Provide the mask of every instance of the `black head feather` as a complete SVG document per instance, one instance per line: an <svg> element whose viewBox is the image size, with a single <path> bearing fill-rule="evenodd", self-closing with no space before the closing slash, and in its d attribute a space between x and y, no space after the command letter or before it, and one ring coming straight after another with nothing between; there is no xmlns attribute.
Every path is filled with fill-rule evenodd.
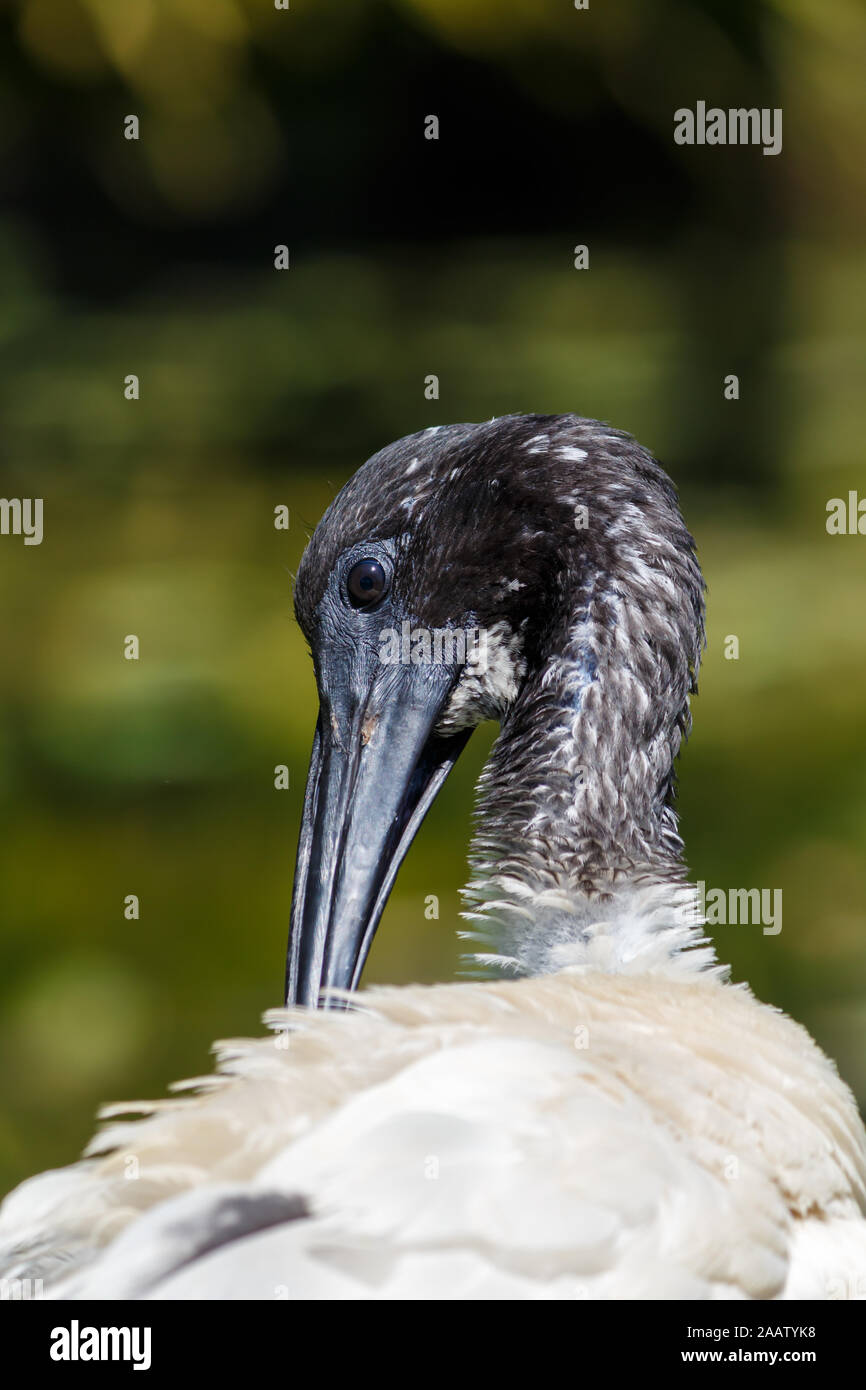
<svg viewBox="0 0 866 1390"><path fill-rule="evenodd" d="M575 415L514 415L482 423L437 427L392 443L365 463L334 500L312 538L299 569L295 600L298 619L314 646L331 576L349 550L354 562L368 543L387 543L394 611L429 629L475 627L491 633L494 669L485 677L463 673L440 731L446 734L496 716L502 729L481 781L480 824L472 850L476 877L468 892L477 905L494 897L500 924L510 885L520 881L539 904L536 919L544 916L547 889L566 896L568 911L555 910L545 936L574 945L574 932L595 932L618 901L620 916L670 924L668 911L684 878L673 800L674 762L689 725L689 706L703 644L703 582L692 538L683 522L672 482L651 454L626 433ZM677 925L672 941L693 945L696 936ZM515 907L514 946L526 910ZM517 945L514 954L525 961L529 948ZM656 895L668 885L674 898Z"/></svg>

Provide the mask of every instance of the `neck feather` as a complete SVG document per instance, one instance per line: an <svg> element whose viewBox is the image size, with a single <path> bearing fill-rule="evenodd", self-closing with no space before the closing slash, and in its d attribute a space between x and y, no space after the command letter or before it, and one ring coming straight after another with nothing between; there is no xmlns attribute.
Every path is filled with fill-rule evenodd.
<svg viewBox="0 0 866 1390"><path fill-rule="evenodd" d="M695 889L687 882L673 801L675 760L690 724L688 698L694 684L703 636L702 582L691 545L655 538L651 553L628 544L626 535L614 573L587 565L542 659L528 675L507 715L479 783L478 825L471 852L472 878L465 892L472 929L466 935L496 948L476 955L475 961L521 974L545 973L571 966L622 972L658 970L676 974L714 968L713 948L703 936Z"/></svg>

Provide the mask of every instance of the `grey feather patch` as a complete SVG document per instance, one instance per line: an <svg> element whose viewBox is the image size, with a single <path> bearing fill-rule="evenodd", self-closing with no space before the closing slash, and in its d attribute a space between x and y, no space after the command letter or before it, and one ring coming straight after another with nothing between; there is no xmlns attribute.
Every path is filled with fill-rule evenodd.
<svg viewBox="0 0 866 1390"><path fill-rule="evenodd" d="M211 1208L210 1219L205 1227L198 1219L180 1220L167 1228L165 1234L187 1252L185 1257L162 1272L162 1277L219 1248L270 1228L310 1217L310 1212L304 1198L298 1195L286 1196L278 1192L240 1193L219 1199Z"/></svg>

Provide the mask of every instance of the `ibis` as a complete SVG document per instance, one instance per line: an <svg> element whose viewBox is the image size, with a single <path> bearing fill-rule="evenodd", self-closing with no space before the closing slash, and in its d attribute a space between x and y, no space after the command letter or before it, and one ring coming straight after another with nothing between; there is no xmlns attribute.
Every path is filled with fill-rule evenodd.
<svg viewBox="0 0 866 1390"><path fill-rule="evenodd" d="M295 613L311 649L320 702L297 851L285 1007L268 1014L266 1036L218 1043L216 1070L169 1099L109 1108L82 1161L22 1183L0 1212L0 1269L6 1279L41 1280L45 1297L61 1299L839 1299L866 1292L866 1134L849 1088L804 1028L730 979L705 935L695 887L688 881L674 805L675 763L686 735L704 639L704 580L670 480L651 454L623 431L574 415L521 415L422 430L370 457L335 498L312 536L296 576ZM480 780L465 913L479 977L428 986L358 988L366 957L403 856L474 728L492 718L500 730Z"/></svg>

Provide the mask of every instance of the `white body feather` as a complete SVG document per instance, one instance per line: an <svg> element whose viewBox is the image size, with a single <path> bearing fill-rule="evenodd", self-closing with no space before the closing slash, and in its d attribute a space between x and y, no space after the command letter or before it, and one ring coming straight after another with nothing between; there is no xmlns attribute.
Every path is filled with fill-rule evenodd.
<svg viewBox="0 0 866 1390"><path fill-rule="evenodd" d="M359 1013L273 1014L275 1036L220 1045L220 1074L200 1083L201 1094L150 1106L148 1119L110 1124L80 1165L28 1181L7 1199L0 1216L0 1255L7 1277L42 1277L48 1298L839 1298L866 1294L866 1136L849 1091L805 1031L783 1015L713 977L620 976L571 969L535 980L367 991ZM286 1218L285 1200L301 1196L310 1214Z"/></svg>

